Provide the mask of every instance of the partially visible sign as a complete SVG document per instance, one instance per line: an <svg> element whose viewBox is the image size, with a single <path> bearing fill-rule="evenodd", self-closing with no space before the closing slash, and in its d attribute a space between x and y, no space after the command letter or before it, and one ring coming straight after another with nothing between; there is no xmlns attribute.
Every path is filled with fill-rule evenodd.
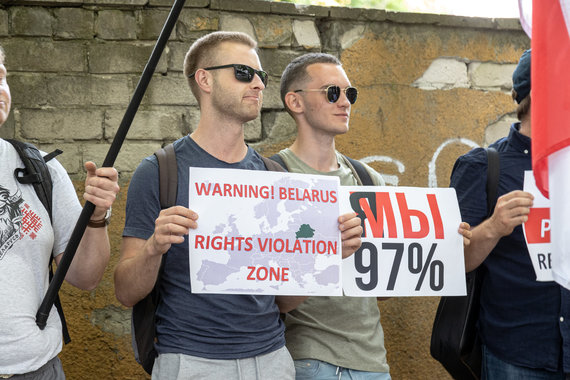
<svg viewBox="0 0 570 380"><path fill-rule="evenodd" d="M535 179L532 171L525 171L523 190L533 194L534 197L533 206L530 210L527 222L523 224L523 231L529 253L535 272L537 281L553 281L552 271L551 250L551 235L550 212L550 200L544 197L536 186Z"/></svg>

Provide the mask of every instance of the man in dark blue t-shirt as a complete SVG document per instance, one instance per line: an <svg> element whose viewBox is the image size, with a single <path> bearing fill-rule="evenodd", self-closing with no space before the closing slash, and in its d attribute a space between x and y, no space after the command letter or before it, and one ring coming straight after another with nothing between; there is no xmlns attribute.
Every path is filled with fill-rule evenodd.
<svg viewBox="0 0 570 380"><path fill-rule="evenodd" d="M481 292L481 303L478 328L483 344L482 378L491 380L518 379L565 379L565 373L570 372L570 331L567 326L566 318L570 316L569 292L554 282L537 282L523 233L521 224L527 221L534 197L529 193L522 191L525 170L531 170L530 111L530 49L522 55L513 75L513 97L518 104L517 113L520 122L512 125L508 136L490 145L499 152L500 168L497 204L491 217L487 218L486 185L487 157L484 149L478 147L457 160L451 178L451 186L456 189L463 220L473 225L471 243L465 250L466 271L470 271L482 265L484 274Z"/></svg>
<svg viewBox="0 0 570 380"><path fill-rule="evenodd" d="M115 286L117 299L126 306L133 306L153 289L164 253L164 271L161 276L160 291L161 300L156 313L158 341L155 345L159 355L154 364L152 375L154 379L294 379L293 361L285 347L284 327L279 315L296 306L304 297L278 297L263 295L219 295L191 293L188 259L188 231L197 227L198 215L188 208L188 166L232 169L267 170L261 156L244 143L244 124L258 117L268 76L262 71L254 40L242 33L215 32L198 39L190 48L185 58L184 69L190 88L200 106L200 119L194 132L174 142L178 168L178 192L176 206L164 210L160 210L158 165L154 156L148 157L139 165L130 183L127 200L126 217L120 260L115 271ZM352 213L340 216L339 225L343 241L343 256L354 252L360 245L360 219Z"/></svg>

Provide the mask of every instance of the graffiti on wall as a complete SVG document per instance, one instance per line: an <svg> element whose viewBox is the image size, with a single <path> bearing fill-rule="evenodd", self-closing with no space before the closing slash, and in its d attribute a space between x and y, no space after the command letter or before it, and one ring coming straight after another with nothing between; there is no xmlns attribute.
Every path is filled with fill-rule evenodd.
<svg viewBox="0 0 570 380"><path fill-rule="evenodd" d="M481 146L470 139L462 138L452 138L445 141L438 146L428 164L428 187L432 188L438 186L437 175L437 161L439 156L445 147L451 144L462 144L467 146L471 149L479 147ZM405 166L403 162L392 157L386 156L372 155L360 159L361 162L368 164L375 162L377 162L393 164L396 168L399 174L405 173ZM398 186L399 184L399 179L398 175L380 173L384 179L387 185Z"/></svg>

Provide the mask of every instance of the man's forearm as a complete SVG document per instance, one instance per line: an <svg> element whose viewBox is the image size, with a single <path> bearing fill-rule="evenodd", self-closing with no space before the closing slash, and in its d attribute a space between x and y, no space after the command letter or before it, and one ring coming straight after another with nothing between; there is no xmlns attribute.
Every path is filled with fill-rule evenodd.
<svg viewBox="0 0 570 380"><path fill-rule="evenodd" d="M487 257L499 241L501 237L491 223L490 219L488 219L472 229L472 236L469 245L464 249L465 257L465 269L467 273L477 268Z"/></svg>
<svg viewBox="0 0 570 380"><path fill-rule="evenodd" d="M132 238L126 238L131 240L126 243L123 239L122 252L122 256L115 269L114 277L116 298L125 306L129 308L133 306L151 292L156 282L162 259L162 255L153 255L148 252L149 244L144 240Z"/></svg>
<svg viewBox="0 0 570 380"><path fill-rule="evenodd" d="M78 247L75 255L66 275L66 280L74 286L84 290L91 290L95 288L101 280L110 258L110 245L106 228L87 228L83 237ZM60 256L56 261L59 265Z"/></svg>

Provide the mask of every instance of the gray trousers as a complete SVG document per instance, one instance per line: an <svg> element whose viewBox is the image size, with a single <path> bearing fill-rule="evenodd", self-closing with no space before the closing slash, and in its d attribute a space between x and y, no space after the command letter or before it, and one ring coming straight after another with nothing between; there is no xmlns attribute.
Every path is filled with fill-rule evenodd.
<svg viewBox="0 0 570 380"><path fill-rule="evenodd" d="M10 380L65 380L65 376L60 359L56 356L41 367L35 371L23 374L15 375L9 377Z"/></svg>
<svg viewBox="0 0 570 380"><path fill-rule="evenodd" d="M153 365L152 380L188 380L192 379L211 380L292 380L296 377L293 361L287 349L283 347L273 352L251 358L222 360L208 359L182 354L160 354Z"/></svg>

